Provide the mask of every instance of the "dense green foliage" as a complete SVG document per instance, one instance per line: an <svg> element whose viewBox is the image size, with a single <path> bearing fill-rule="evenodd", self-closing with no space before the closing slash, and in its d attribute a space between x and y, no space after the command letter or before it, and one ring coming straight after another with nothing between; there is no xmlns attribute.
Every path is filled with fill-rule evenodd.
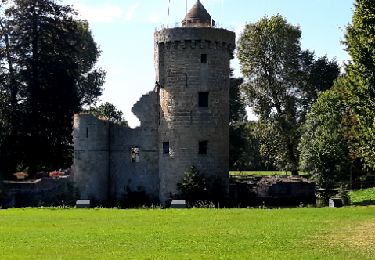
<svg viewBox="0 0 375 260"><path fill-rule="evenodd" d="M72 115L81 111L82 106L94 103L101 94L104 77L104 71L94 68L100 53L89 30L87 22L76 20L76 12L69 6L60 5L54 0L16 0L12 1L2 1L0 21L0 44L2 51L0 55L0 151L1 171L8 173L17 170L29 169L31 174L43 168L52 169L71 166L72 120Z"/></svg>
<svg viewBox="0 0 375 260"><path fill-rule="evenodd" d="M27 258L42 259L56 258L61 259L138 259L372 259L375 253L374 221L375 207L357 207L340 209L287 209L277 210L231 209L147 210L122 210L100 209L86 210L26 209L0 210L0 254L2 259L23 259Z"/></svg>
<svg viewBox="0 0 375 260"><path fill-rule="evenodd" d="M303 130L303 135L299 147L301 152L300 159L301 169L310 173L320 187L329 188L334 187L336 183L344 180L349 181L350 167L351 163L350 156L350 150L348 142L346 139L348 130L343 121L348 115L347 108L343 101L343 90L335 88L327 91L320 95L317 101L312 107L311 111L308 115Z"/></svg>
<svg viewBox="0 0 375 260"><path fill-rule="evenodd" d="M232 78L234 77L230 78L229 98L230 110L230 116L229 120L230 124L231 125L238 122L246 122L247 120L246 106L244 98L241 92L241 87L240 87L243 82L243 78Z"/></svg>
<svg viewBox="0 0 375 260"><path fill-rule="evenodd" d="M260 150L261 146L258 133L257 126L258 123L253 121L246 122L237 122L230 126L230 170L243 171L263 171L276 170L272 158L266 154L262 154Z"/></svg>
<svg viewBox="0 0 375 260"><path fill-rule="evenodd" d="M336 81L333 89L321 95L314 105L306 123L305 130L300 147L301 153L301 165L303 169L312 173L321 186L330 186L339 181L348 181L349 171L354 179L366 179L375 168L375 95L374 91L375 81L375 44L373 40L375 36L375 2L366 0L356 0L352 25L348 26L345 38L345 43L352 60L346 68L345 74Z"/></svg>
<svg viewBox="0 0 375 260"><path fill-rule="evenodd" d="M272 168L272 164L267 165L268 160L260 155L260 145L255 133L256 122L247 122L246 106L243 93L241 87L243 80L242 78L230 78L230 96L230 114L229 137L230 144L229 145L229 164L231 170L263 170Z"/></svg>
<svg viewBox="0 0 375 260"><path fill-rule="evenodd" d="M120 124L127 125L127 123L123 116L123 112L115 107L114 105L108 102L107 102L97 107L91 107L89 111L91 113L95 116L99 118L103 118L112 122L118 123Z"/></svg>
<svg viewBox="0 0 375 260"><path fill-rule="evenodd" d="M350 94L347 102L354 114L356 121L356 128L352 132L358 156L362 158L365 167L375 170L375 78L375 44L374 40L375 34L375 2L367 0L356 0L355 7L352 23L347 29L346 38L346 43L348 51L352 59L352 63L349 65L347 75L347 83Z"/></svg>
<svg viewBox="0 0 375 260"><path fill-rule="evenodd" d="M263 18L258 23L247 24L238 44L238 55L245 80L243 86L248 102L259 118L258 127L258 135L261 145L261 153L271 157L280 170L289 170L294 174L298 174L299 155L297 148L300 138L300 127L303 123L307 112L320 91L330 88L339 73L339 69L337 63L324 57L316 60L313 54L308 51L301 51L301 32L299 28L289 24L282 16L278 15L270 18Z"/></svg>

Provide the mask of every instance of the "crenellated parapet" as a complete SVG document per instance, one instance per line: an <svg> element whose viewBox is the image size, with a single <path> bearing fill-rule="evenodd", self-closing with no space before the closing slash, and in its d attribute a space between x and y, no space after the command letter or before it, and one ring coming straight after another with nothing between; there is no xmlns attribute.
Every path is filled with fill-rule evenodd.
<svg viewBox="0 0 375 260"><path fill-rule="evenodd" d="M189 28L183 27L174 28L166 29L159 31L155 32L154 36L156 45L165 45L165 48L170 49L172 48L177 49L206 49L227 50L233 54L235 47L235 33L224 29L218 28L209 28L193 27Z"/></svg>

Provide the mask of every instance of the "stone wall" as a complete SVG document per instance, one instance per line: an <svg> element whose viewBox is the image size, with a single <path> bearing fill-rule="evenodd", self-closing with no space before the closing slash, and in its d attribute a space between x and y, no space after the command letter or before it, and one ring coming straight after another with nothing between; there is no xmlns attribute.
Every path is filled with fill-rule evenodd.
<svg viewBox="0 0 375 260"><path fill-rule="evenodd" d="M99 119L89 114L74 115L74 164L73 168L74 174L74 180L79 190L81 199L90 199L95 203L104 204L107 202L124 201L129 192L142 192L153 201L157 201L159 192L158 159L157 140L158 136L157 131L159 119L158 106L158 92L151 92L143 96L133 107L133 112L137 115L141 122L141 126L134 129ZM131 160L132 149L138 149L139 152L137 160Z"/></svg>
<svg viewBox="0 0 375 260"><path fill-rule="evenodd" d="M219 179L223 188L223 194L228 192L229 131L229 79L230 69L229 62L233 54L235 34L222 29L208 28L172 28L155 33L155 59L156 77L161 87L160 92L159 158L160 194L160 200L164 202L177 193L177 183L181 181L185 171L193 165L209 180ZM208 92L208 107L199 107L198 102L199 92ZM207 141L208 146L207 154L198 154L199 145L200 141ZM169 142L170 154L163 153L163 142ZM206 63L202 59L202 55L206 55Z"/></svg>
<svg viewBox="0 0 375 260"><path fill-rule="evenodd" d="M74 151L74 162L73 164L74 180L80 193L81 199L89 199L95 202L102 203L106 202L108 198L109 174L109 131L110 123L104 120L100 120L90 114L74 115L74 127L73 131Z"/></svg>
<svg viewBox="0 0 375 260"><path fill-rule="evenodd" d="M110 133L111 138L110 149L110 180L111 186L110 193L112 199L117 200L121 200L125 198L132 192L143 192L151 201L158 201L159 186L158 165L157 135L158 119L158 93L151 92L142 96L140 100L134 105L133 110L134 114L140 119L141 126L133 129L116 125L112 125ZM131 161L131 152L132 148L139 148L139 160Z"/></svg>
<svg viewBox="0 0 375 260"><path fill-rule="evenodd" d="M314 182L299 176L261 176L239 175L237 176L231 176L230 181L230 200L231 204L229 206L241 207L266 205L267 206L298 206L302 204L316 204L315 189L315 184Z"/></svg>
<svg viewBox="0 0 375 260"><path fill-rule="evenodd" d="M77 198L76 190L69 176L63 176L58 178L43 178L31 180L19 181L3 181L3 196L2 201L0 198L0 206L5 208L20 207L56 206L68 205L73 206Z"/></svg>

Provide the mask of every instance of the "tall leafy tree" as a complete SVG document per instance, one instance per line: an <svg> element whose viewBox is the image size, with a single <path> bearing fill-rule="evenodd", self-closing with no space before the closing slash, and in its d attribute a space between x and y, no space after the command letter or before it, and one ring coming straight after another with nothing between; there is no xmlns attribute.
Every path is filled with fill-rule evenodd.
<svg viewBox="0 0 375 260"><path fill-rule="evenodd" d="M311 110L303 127L303 134L298 148L301 152L300 159L301 169L310 173L320 187L327 188L333 188L337 182L344 181L349 181L350 166L352 162L350 151L350 146L348 139L350 129L346 123L348 118L350 118L350 111L345 102L345 96L347 92L344 88L340 88L336 87L321 94L317 100L313 105Z"/></svg>
<svg viewBox="0 0 375 260"><path fill-rule="evenodd" d="M375 40L375 2L368 0L356 0L355 5L355 9L351 25L347 29L345 37L345 42L349 53L353 60L348 67L346 77L346 85L351 92L347 100L348 104L354 112L356 125L353 128L353 140L355 144L356 150L361 158L365 166L370 169L375 169Z"/></svg>
<svg viewBox="0 0 375 260"><path fill-rule="evenodd" d="M348 26L345 38L345 43L352 60L346 68L345 74L336 81L333 89L320 96L309 115L300 147L301 153L301 166L314 175L320 184L325 186L348 180L347 174L350 168L354 174L354 178L375 169L375 99L374 95L375 77L375 44L373 40L375 36L375 2L366 0L356 0L352 24Z"/></svg>
<svg viewBox="0 0 375 260"><path fill-rule="evenodd" d="M71 162L71 143L72 115L82 110L82 106L94 103L101 94L105 74L102 70L94 68L100 53L92 36L87 23L76 19L76 12L69 6L62 5L53 0L14 0L1 17L2 27L1 41L6 51L1 63L6 65L1 75L5 78L2 88L8 101L4 103L10 107L10 129L17 129L5 139L15 139L20 145L14 148L16 153L5 155L17 160L5 160L16 164L28 166L32 172L42 167L52 168L69 166ZM5 170L14 170L15 165L7 164Z"/></svg>
<svg viewBox="0 0 375 260"><path fill-rule="evenodd" d="M336 61L329 62L326 58L315 60L313 53L301 50L301 32L299 28L290 24L281 16L277 15L270 18L263 18L259 22L246 25L244 32L241 36L238 45L238 56L245 79L244 88L248 103L259 117L258 128L262 153L271 157L280 169L291 171L294 175L298 174L299 154L297 148L300 138L300 127L305 120L305 116L320 90L333 86L333 81L340 72ZM324 82L318 82L319 78L325 78Z"/></svg>

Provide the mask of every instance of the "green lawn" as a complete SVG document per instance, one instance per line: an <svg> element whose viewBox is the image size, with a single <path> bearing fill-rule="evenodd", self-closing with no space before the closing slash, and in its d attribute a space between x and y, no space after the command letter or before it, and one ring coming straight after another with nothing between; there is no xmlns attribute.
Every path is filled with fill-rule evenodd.
<svg viewBox="0 0 375 260"><path fill-rule="evenodd" d="M338 209L323 208L279 209L235 209L139 210L93 209L89 210L67 209L18 209L0 210L0 259L372 259L375 255L375 207L351 207Z"/></svg>
<svg viewBox="0 0 375 260"><path fill-rule="evenodd" d="M375 188L369 188L371 189L366 189L354 191L351 191L349 195L350 195L350 197L352 204L357 205L375 205Z"/></svg>

